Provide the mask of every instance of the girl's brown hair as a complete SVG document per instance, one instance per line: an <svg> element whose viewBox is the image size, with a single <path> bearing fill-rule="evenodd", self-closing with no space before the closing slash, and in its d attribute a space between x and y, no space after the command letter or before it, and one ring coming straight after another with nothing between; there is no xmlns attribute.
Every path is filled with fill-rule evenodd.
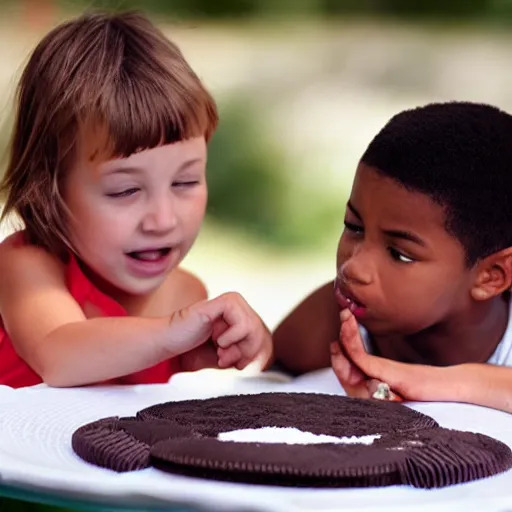
<svg viewBox="0 0 512 512"><path fill-rule="evenodd" d="M81 128L85 126L105 128L108 135L108 147L111 157L125 157L138 151L202 135L208 140L216 128L218 119L215 102L187 63L178 47L171 42L143 15L137 12L87 14L56 27L36 47L22 75L17 92L17 110L7 169L0 187L0 191L6 199L0 221L13 213L18 215L24 223L26 237L29 242L43 247L61 257L71 245L67 225L67 210L60 192L67 165L74 156Z"/></svg>

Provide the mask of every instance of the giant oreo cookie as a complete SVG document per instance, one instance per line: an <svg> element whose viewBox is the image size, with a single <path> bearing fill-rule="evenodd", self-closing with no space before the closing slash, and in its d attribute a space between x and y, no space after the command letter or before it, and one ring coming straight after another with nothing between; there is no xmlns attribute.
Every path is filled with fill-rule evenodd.
<svg viewBox="0 0 512 512"><path fill-rule="evenodd" d="M72 439L73 448L80 457L93 464L118 471L128 471L153 466L167 472L213 479L276 485L335 487L404 485L426 488L439 487L473 480L500 473L512 467L512 451L504 444L484 435L443 429L432 418L398 403L362 400L340 396L303 393L265 393L256 395L236 395L203 400L188 400L155 405L139 412L135 418L108 418L85 425L75 432ZM314 444L289 444L288 439L278 442L238 442L225 440L228 432L243 434L249 429L264 429L276 438L283 433L288 437L299 431L326 438L315 438Z"/></svg>

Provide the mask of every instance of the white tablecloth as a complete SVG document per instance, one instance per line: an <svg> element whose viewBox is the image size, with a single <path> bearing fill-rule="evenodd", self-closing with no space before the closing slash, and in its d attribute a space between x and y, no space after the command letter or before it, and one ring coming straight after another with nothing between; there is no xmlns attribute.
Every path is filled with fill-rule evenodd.
<svg viewBox="0 0 512 512"><path fill-rule="evenodd" d="M331 371L326 370L304 376L291 382L278 382L262 377L249 378L228 372L221 375L212 371L178 375L165 385L121 387L98 387L75 389L51 389L44 386L15 390L0 386L0 485L20 487L31 491L56 493L65 498L83 499L121 505L147 507L180 504L208 510L246 510L279 512L349 510L369 511L430 510L441 511L474 510L499 511L512 510L512 471L484 480L437 490L421 490L403 486L367 489L297 489L226 483L176 476L150 469L129 473L119 474L88 465L75 456L70 444L71 435L79 425L110 415L128 416L151 404L173 400L204 398L226 394L253 393L273 391L299 391L343 394ZM512 415L474 406L459 404L431 404L409 405L437 419L441 426L488 434L512 446Z"/></svg>

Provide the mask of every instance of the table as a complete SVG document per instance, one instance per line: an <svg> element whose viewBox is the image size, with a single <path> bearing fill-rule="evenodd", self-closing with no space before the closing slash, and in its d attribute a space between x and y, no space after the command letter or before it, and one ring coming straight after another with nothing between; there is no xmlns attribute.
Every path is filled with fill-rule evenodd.
<svg viewBox="0 0 512 512"><path fill-rule="evenodd" d="M99 504L76 500L64 499L57 495L30 491L8 486L4 486L0 485L0 512L76 512L80 511L93 512L195 512L191 508L139 508L119 507L111 505Z"/></svg>
<svg viewBox="0 0 512 512"><path fill-rule="evenodd" d="M148 405L166 401L210 397L228 394L255 393L273 391L343 393L332 371L328 370L300 377L292 382L273 382L260 378L239 379L223 377L206 372L202 375L178 374L169 384L145 386L103 387L63 389L41 387L13 390L0 387L0 485L1 496L74 510L125 512L166 510L176 512L219 508L227 512L250 509L260 512L302 512L313 510L332 512L339 509L342 502L344 510L376 510L380 512L431 511L470 512L474 511L501 512L511 508L512 471L491 478L457 486L429 491L405 487L358 489L298 489L248 485L189 478L166 474L151 468L121 475L85 464L73 452L70 445L71 434L82 424L112 415L130 416ZM444 427L479 432L490 435L512 446L512 415L490 409L464 404L416 404L410 406L433 417ZM20 501L8 503L18 508ZM11 507L6 512L16 512Z"/></svg>

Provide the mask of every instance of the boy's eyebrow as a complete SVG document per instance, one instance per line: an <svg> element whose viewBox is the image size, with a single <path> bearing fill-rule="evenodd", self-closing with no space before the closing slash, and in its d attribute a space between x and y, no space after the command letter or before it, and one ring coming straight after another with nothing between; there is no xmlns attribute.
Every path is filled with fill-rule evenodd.
<svg viewBox="0 0 512 512"><path fill-rule="evenodd" d="M423 239L416 235L410 232L399 230L383 230L383 233L387 236L391 238L395 238L404 240L412 242L424 247L428 246ZM355 207L348 200L347 206L354 215L357 218L362 221L361 215Z"/></svg>
<svg viewBox="0 0 512 512"><path fill-rule="evenodd" d="M384 234L392 238L396 238L412 242L417 244L425 248L427 244L421 238L414 234L409 232L397 230L383 230Z"/></svg>
<svg viewBox="0 0 512 512"><path fill-rule="evenodd" d="M347 206L351 211L354 215L357 218L362 221L362 218L360 214L356 208L354 207L350 201L348 201Z"/></svg>

